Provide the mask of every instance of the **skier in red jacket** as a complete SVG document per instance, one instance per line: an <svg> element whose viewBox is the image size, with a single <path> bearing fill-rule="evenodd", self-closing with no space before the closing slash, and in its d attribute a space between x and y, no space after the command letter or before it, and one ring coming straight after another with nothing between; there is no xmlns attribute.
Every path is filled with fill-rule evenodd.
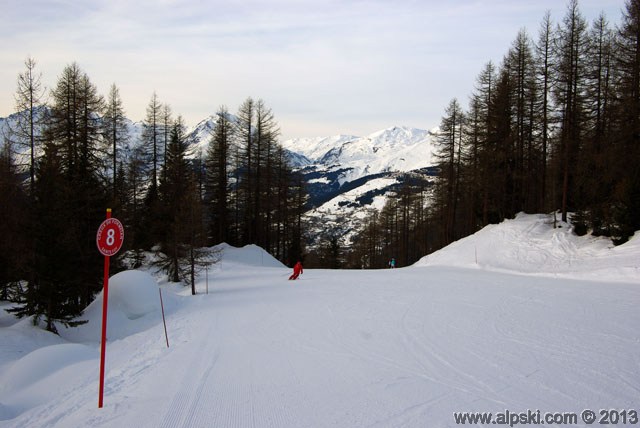
<svg viewBox="0 0 640 428"><path fill-rule="evenodd" d="M298 261L295 265L293 269L294 269L293 273L289 278L289 280L296 280L299 276L299 275L303 273L303 267L300 261Z"/></svg>

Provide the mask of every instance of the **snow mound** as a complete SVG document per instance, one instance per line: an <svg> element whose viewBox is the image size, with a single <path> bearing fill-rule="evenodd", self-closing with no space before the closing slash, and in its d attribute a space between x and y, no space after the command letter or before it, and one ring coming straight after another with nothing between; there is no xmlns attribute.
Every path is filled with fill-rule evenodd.
<svg viewBox="0 0 640 428"><path fill-rule="evenodd" d="M147 273L135 270L121 272L115 275L110 279L109 288L109 303L119 310L129 319L134 320L152 312L160 310L160 306L158 290L158 286L154 278Z"/></svg>
<svg viewBox="0 0 640 428"><path fill-rule="evenodd" d="M638 233L628 242L615 248L609 239L590 236L579 237L574 234L571 226L565 223L560 223L561 227L554 229L552 217L544 214L531 215L520 213L514 219L505 221L500 224L487 226L473 235L461 239L438 251L419 260L414 266L432 266L437 265L476 268L492 270L597 280L601 279L619 281L640 282L640 234Z"/></svg>
<svg viewBox="0 0 640 428"><path fill-rule="evenodd" d="M122 271L110 278L107 323L108 339L120 339L147 329L161 321L161 313L159 287L155 279L148 273L136 270ZM99 292L95 299L85 310L79 319L88 322L74 329L59 328L61 336L69 340L81 342L99 342L102 319L103 292ZM162 293L166 310L174 306L176 297L173 293Z"/></svg>
<svg viewBox="0 0 640 428"><path fill-rule="evenodd" d="M36 349L18 360L13 364L2 379L1 391L5 391L9 387L14 391L25 388L68 366L75 364L79 362L96 358L96 350L86 345L67 343L65 344L57 344Z"/></svg>
<svg viewBox="0 0 640 428"><path fill-rule="evenodd" d="M230 263L248 266L261 267L275 267L279 268L286 267L279 261L259 246L251 244L240 248L231 246L231 245L223 243L215 247L216 250L221 251L221 261L223 266Z"/></svg>
<svg viewBox="0 0 640 428"><path fill-rule="evenodd" d="M64 397L71 391L87 379L89 375L95 373L95 363L98 353L96 348L80 344L62 343L39 348L30 352L7 365L7 369L0 375L0 421L13 419L33 408L60 397ZM35 424L23 423L17 426L36 426Z"/></svg>

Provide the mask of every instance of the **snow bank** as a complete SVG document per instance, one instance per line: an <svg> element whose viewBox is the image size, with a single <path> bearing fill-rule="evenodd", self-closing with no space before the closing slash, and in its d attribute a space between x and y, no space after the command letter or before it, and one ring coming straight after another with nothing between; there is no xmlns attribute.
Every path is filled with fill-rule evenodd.
<svg viewBox="0 0 640 428"><path fill-rule="evenodd" d="M256 245L247 245L241 248L235 247L225 243L223 243L213 248L216 250L221 251L221 262L223 265L228 264L235 264L258 267L277 267L281 268L285 266L262 248Z"/></svg>
<svg viewBox="0 0 640 428"><path fill-rule="evenodd" d="M159 322L161 315L159 288L155 279L148 273L136 270L122 271L110 278L107 323L108 339L120 339L147 329ZM80 318L88 322L72 330L59 327L60 335L69 340L84 342L99 342L102 318L103 292L101 291L96 298L85 310ZM177 297L171 293L167 293L164 297L165 309L173 307Z"/></svg>
<svg viewBox="0 0 640 428"><path fill-rule="evenodd" d="M82 361L92 359L96 357L96 350L85 345L67 343L65 344L57 344L36 349L18 360L12 365L3 378L0 387L0 391L5 392L9 387L14 391L23 389L45 378L54 372L63 368Z"/></svg>
<svg viewBox="0 0 640 428"><path fill-rule="evenodd" d="M34 326L31 319L24 318L20 320L15 321L10 327L0 327L0 376L2 375L3 370L7 368L6 362L12 362L39 348L60 344L65 342L60 337L45 330L39 327ZM0 378L0 385L4 384Z"/></svg>
<svg viewBox="0 0 640 428"><path fill-rule="evenodd" d="M86 345L66 343L59 337L51 333L32 326L30 320L23 320L8 328L2 329L2 351L0 355L0 421L12 419L29 409L41 404L55 399L75 387L87 377L87 361L94 361L98 354L97 349Z"/></svg>
<svg viewBox="0 0 640 428"><path fill-rule="evenodd" d="M580 279L625 281L640 282L640 234L638 233L626 244L615 247L609 239L590 236L579 237L573 234L572 227L565 223L560 223L561 227L554 229L552 217L544 214L531 215L520 213L514 220L507 220L500 224L487 226L473 235L461 239L438 251L419 260L414 266L453 266L542 275L560 276Z"/></svg>

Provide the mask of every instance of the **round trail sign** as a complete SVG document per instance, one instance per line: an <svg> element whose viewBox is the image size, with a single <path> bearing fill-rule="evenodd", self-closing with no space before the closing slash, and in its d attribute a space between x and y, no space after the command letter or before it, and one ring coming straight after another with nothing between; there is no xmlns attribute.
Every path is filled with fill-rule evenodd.
<svg viewBox="0 0 640 428"><path fill-rule="evenodd" d="M113 256L119 251L123 243L124 235L124 229L122 223L118 220L114 218L108 218L102 222L98 230L96 238L97 247L101 254L105 256Z"/></svg>

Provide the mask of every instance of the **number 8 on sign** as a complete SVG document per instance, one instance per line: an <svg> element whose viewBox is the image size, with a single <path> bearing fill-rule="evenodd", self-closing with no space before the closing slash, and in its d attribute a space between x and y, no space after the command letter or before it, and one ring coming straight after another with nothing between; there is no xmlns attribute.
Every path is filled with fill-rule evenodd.
<svg viewBox="0 0 640 428"><path fill-rule="evenodd" d="M114 245L115 239L115 229L109 229L107 233L107 235L106 242L107 246L111 247Z"/></svg>
<svg viewBox="0 0 640 428"><path fill-rule="evenodd" d="M100 226L96 238L97 247L102 255L107 256L113 256L119 251L122 245L124 236L124 228L120 221L114 218L107 218Z"/></svg>

